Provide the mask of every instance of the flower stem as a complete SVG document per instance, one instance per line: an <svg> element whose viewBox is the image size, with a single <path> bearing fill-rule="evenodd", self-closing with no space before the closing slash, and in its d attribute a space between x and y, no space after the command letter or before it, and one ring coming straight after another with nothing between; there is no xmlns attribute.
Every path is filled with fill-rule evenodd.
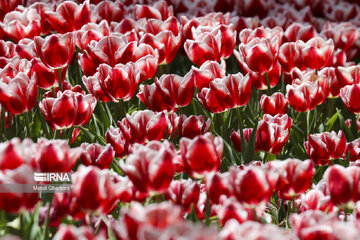
<svg viewBox="0 0 360 240"><path fill-rule="evenodd" d="M31 139L32 135L30 125L29 116L29 112L25 112L24 115L25 122L27 131L27 137L28 135Z"/></svg>

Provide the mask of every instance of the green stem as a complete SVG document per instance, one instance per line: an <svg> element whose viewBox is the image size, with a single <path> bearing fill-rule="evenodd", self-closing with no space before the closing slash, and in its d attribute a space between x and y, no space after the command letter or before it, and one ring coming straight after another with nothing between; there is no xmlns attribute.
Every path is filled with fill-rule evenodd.
<svg viewBox="0 0 360 240"><path fill-rule="evenodd" d="M2 105L1 112L1 132L4 136L5 140L6 138L6 133L5 135L6 127L6 118L5 113L5 109Z"/></svg>
<svg viewBox="0 0 360 240"><path fill-rule="evenodd" d="M208 227L210 224L210 216L211 212L210 207L210 200L208 197L206 200L206 207L205 205L206 209L206 216L205 223Z"/></svg>
<svg viewBox="0 0 360 240"><path fill-rule="evenodd" d="M120 116L119 115L120 119L117 119L121 121L126 115L125 103L124 103L122 99L119 100Z"/></svg>
<svg viewBox="0 0 360 240"><path fill-rule="evenodd" d="M271 94L270 83L269 77L267 72L265 72L265 77L267 85L267 93L270 97Z"/></svg>
<svg viewBox="0 0 360 240"><path fill-rule="evenodd" d="M32 135L30 125L29 116L29 112L25 112L24 115L25 122L27 130L27 137L28 135L31 139Z"/></svg>
<svg viewBox="0 0 360 240"><path fill-rule="evenodd" d="M51 195L47 211L45 222L45 227L43 239L46 240L50 239L49 238L49 229L50 215L50 211L53 199L53 195L51 193Z"/></svg>
<svg viewBox="0 0 360 240"><path fill-rule="evenodd" d="M57 70L58 75L58 79L59 91L62 91L62 83L61 70L59 67ZM54 97L56 97L55 95Z"/></svg>

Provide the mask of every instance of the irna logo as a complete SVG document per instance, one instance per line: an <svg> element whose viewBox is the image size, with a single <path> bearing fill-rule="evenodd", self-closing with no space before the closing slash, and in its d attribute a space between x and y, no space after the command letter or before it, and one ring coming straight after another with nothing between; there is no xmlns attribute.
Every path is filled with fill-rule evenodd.
<svg viewBox="0 0 360 240"><path fill-rule="evenodd" d="M34 180L37 182L71 182L71 173L69 172L53 172L49 173L49 172L44 173L40 172L34 172Z"/></svg>

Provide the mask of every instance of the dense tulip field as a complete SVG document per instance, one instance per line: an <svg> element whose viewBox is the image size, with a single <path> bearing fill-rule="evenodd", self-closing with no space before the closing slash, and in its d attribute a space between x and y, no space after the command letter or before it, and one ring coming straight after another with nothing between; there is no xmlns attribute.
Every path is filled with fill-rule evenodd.
<svg viewBox="0 0 360 240"><path fill-rule="evenodd" d="M360 240L360 64L360 6L356 0L169 0L66 1L1 0L0 6L0 239L59 240L87 239L152 240L222 240L299 239Z"/></svg>

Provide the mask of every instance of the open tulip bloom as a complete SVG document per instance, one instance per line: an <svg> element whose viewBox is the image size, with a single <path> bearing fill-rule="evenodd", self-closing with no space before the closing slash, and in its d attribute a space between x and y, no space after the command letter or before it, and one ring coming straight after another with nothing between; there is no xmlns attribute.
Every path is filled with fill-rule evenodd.
<svg viewBox="0 0 360 240"><path fill-rule="evenodd" d="M341 239L360 239L360 2L352 0L163 0L131 1L86 0L40 1L0 0L0 239L58 240L79 239L162 240L176 239L189 240L282 239L286 240Z"/></svg>

